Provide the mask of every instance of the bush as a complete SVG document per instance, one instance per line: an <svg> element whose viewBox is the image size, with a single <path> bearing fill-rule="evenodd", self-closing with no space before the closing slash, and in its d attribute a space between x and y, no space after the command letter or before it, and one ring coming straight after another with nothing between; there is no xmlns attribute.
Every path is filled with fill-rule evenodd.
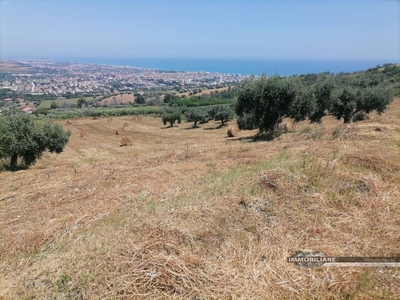
<svg viewBox="0 0 400 300"><path fill-rule="evenodd" d="M356 122L366 120L368 119L368 115L364 112L359 112L354 115L352 120L354 121L352 122Z"/></svg>
<svg viewBox="0 0 400 300"><path fill-rule="evenodd" d="M49 109L41 107L40 107L33 113L38 116L39 115L45 115L45 116L49 113Z"/></svg>

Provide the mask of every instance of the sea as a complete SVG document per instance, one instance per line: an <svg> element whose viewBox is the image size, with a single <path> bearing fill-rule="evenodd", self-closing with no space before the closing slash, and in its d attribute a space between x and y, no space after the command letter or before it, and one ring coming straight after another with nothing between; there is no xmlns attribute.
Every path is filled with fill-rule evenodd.
<svg viewBox="0 0 400 300"><path fill-rule="evenodd" d="M315 73L330 72L336 74L342 72L355 72L362 71L387 63L397 63L392 61L378 60L304 60L282 59L193 59L149 58L110 58L54 57L52 58L39 58L42 60L51 60L75 63L85 63L109 65L120 66L125 66L168 71L200 71L214 73L252 75L259 75L264 74L270 76L274 75L287 76Z"/></svg>

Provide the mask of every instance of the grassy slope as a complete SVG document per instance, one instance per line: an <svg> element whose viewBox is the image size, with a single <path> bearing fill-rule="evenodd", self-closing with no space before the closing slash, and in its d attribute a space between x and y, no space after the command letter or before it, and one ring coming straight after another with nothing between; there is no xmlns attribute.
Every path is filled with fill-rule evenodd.
<svg viewBox="0 0 400 300"><path fill-rule="evenodd" d="M319 250L330 256L391 256L400 254L400 98L398 98L382 116L372 114L369 120L346 126L328 117L319 125L299 124L297 130L273 141L252 143L246 138L256 132L239 132L240 138L226 138L226 127L218 128L216 123L203 124L199 129L190 129L191 123L164 129L159 118L115 118L110 122L103 118L74 120L69 127L72 132L72 138L65 152L58 156L47 154L30 170L0 174L0 298L74 298L81 299L147 298L304 299L396 299L400 293L400 269L380 268L327 268L305 269L286 263L286 257L298 250ZM127 133L135 139L133 147L119 147L120 136L115 135L115 128L121 127L128 121ZM86 129L89 134L82 139L78 133Z"/></svg>

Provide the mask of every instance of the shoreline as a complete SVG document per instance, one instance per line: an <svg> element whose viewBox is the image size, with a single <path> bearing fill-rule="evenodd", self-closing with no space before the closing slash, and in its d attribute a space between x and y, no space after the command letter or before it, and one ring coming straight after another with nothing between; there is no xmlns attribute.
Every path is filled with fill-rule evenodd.
<svg viewBox="0 0 400 300"><path fill-rule="evenodd" d="M287 76L316 73L321 73L328 72L337 74L342 72L347 73L352 73L364 70L388 63L392 63L396 64L399 62L392 62L385 60L334 60L308 59L304 60L288 59L220 59L154 58L106 58L70 57L58 57L16 58L10 58L0 58L1 61L22 61L31 62L33 61L91 65L151 70L169 72L196 72L226 74L251 75L260 75L265 74L269 76L276 74L283 76Z"/></svg>

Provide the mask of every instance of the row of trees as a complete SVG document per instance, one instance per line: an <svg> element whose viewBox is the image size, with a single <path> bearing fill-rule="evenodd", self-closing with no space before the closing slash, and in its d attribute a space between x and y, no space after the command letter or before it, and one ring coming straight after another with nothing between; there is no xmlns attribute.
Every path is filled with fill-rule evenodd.
<svg viewBox="0 0 400 300"><path fill-rule="evenodd" d="M193 95L187 98L185 96L181 96L168 93L164 95L164 103L167 103L171 106L176 105L180 106L193 107L205 106L216 105L228 104L232 103L235 97L237 92L235 88L228 87L227 90L220 91L216 90L209 93L204 93L200 95Z"/></svg>
<svg viewBox="0 0 400 300"><path fill-rule="evenodd" d="M40 118L44 118L45 115L47 118L56 119L69 119L85 117L112 117L123 116L154 115L160 115L164 112L162 108L146 106L140 107L122 107L118 108L104 107L97 108L79 109L74 109L62 110L64 109L51 110L44 108L39 108L35 111L34 115Z"/></svg>
<svg viewBox="0 0 400 300"><path fill-rule="evenodd" d="M253 129L258 128L260 132L277 130L279 125L285 117L291 118L296 122L308 119L312 122L320 122L324 116L331 115L347 123L363 119L369 112L376 111L381 114L394 98L386 80L377 79L373 81L366 77L356 78L336 76L330 76L326 74L321 74L311 79L298 76L294 76L286 78L277 76L269 78L263 76L258 79L253 79L246 81L240 86L235 106L235 110L238 117L238 125L240 129Z"/></svg>
<svg viewBox="0 0 400 300"><path fill-rule="evenodd" d="M162 115L161 114L162 120L165 126L168 122L172 128L176 121L180 124L182 120L183 114L185 117L187 122L193 122L193 127L197 127L198 123L202 124L207 122L211 120L220 121L222 126L234 117L233 111L226 106L219 105L217 106L213 106L206 108L186 108L188 107L179 108L175 107L166 109Z"/></svg>

